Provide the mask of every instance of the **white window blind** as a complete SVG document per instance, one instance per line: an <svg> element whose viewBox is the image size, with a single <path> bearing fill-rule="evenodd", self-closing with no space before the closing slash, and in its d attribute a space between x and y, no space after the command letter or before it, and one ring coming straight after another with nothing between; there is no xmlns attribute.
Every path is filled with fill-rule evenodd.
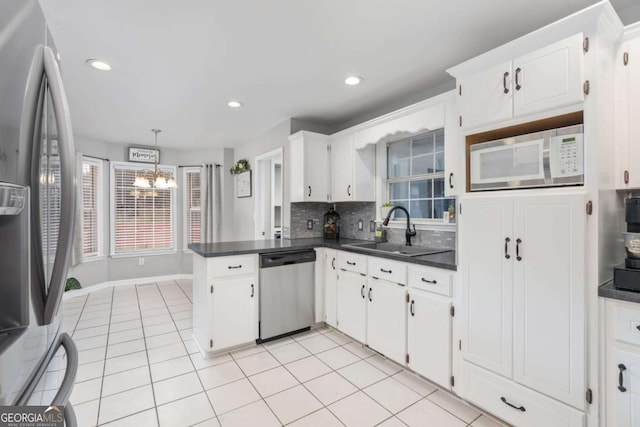
<svg viewBox="0 0 640 427"><path fill-rule="evenodd" d="M175 191L171 189L139 188L133 186L134 181L137 173L150 167L141 164L113 162L112 167L112 227L112 251L113 255L175 251L174 209L175 203ZM169 171L175 178L176 174L175 166L161 166L162 171Z"/></svg>
<svg viewBox="0 0 640 427"><path fill-rule="evenodd" d="M184 249L187 249L188 244L200 242L201 224L201 189L200 184L201 168L195 167L183 168L183 192L184 196L183 205L183 217L184 229L183 233L184 245Z"/></svg>
<svg viewBox="0 0 640 427"><path fill-rule="evenodd" d="M409 137L388 144L387 151L387 188L388 200L394 205L401 205L408 210L412 219L425 219L442 220L444 211L455 210L455 199L445 197L444 160L444 129L438 129ZM405 218L405 214L397 209L394 213L394 219Z"/></svg>
<svg viewBox="0 0 640 427"><path fill-rule="evenodd" d="M57 248L61 214L61 175L60 160L58 156L43 154L40 165L39 185L40 199L40 219L41 223L43 259L48 263L54 263Z"/></svg>
<svg viewBox="0 0 640 427"><path fill-rule="evenodd" d="M100 198L102 184L101 177L101 161L84 158L82 165L82 192L83 198L82 202L83 214L83 233L82 237L83 255L86 258L95 257L100 255L100 247L99 236L100 232L99 217L101 213L101 208Z"/></svg>

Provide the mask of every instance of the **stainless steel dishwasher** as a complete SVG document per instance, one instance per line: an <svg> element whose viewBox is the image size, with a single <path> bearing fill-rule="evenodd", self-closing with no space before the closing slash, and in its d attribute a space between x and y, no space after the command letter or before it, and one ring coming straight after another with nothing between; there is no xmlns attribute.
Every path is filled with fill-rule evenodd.
<svg viewBox="0 0 640 427"><path fill-rule="evenodd" d="M259 337L258 342L264 342L309 329L314 322L315 264L316 257L315 250L306 250L260 254L259 291Z"/></svg>

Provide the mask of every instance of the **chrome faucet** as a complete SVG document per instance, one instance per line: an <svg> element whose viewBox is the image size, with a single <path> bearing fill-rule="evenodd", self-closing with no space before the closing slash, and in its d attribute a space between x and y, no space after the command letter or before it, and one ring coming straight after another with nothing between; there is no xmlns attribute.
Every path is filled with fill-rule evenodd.
<svg viewBox="0 0 640 427"><path fill-rule="evenodd" d="M393 206L384 220L383 225L387 227L392 214L395 210L400 209L405 212L407 220L407 227L405 233L406 242L405 245L407 246L411 246L411 237L416 236L415 224L413 225L413 229L411 229L410 218L409 212L402 206Z"/></svg>

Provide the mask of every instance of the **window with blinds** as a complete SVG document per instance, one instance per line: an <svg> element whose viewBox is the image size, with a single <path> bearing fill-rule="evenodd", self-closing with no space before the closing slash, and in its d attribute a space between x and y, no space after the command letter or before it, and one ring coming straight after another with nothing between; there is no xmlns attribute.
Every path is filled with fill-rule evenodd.
<svg viewBox="0 0 640 427"><path fill-rule="evenodd" d="M114 162L111 169L112 217L111 225L112 233L112 254L117 255L175 251L175 234L174 219L175 193L172 189L138 188L133 186L136 174L150 167L134 163ZM175 178L176 174L175 166L161 166L161 170L171 172Z"/></svg>
<svg viewBox="0 0 640 427"><path fill-rule="evenodd" d="M455 211L455 198L445 198L444 159L444 129L441 128L402 139L388 144L387 149L387 192L389 203L405 207L409 212L412 219L435 220L441 221L445 212ZM393 213L395 219L407 217L402 211L397 210Z"/></svg>
<svg viewBox="0 0 640 427"><path fill-rule="evenodd" d="M200 184L201 168L197 167L189 167L183 169L183 193L184 197L183 204L183 218L184 228L183 233L184 249L187 249L188 245L192 243L200 243L201 221L201 189Z"/></svg>
<svg viewBox="0 0 640 427"><path fill-rule="evenodd" d="M101 183L102 169L102 163L98 160L84 158L82 165L82 193L83 197L82 201L83 217L82 237L83 257L88 258L100 256L100 246L99 237L100 232L99 217L101 211L100 206L102 182Z"/></svg>

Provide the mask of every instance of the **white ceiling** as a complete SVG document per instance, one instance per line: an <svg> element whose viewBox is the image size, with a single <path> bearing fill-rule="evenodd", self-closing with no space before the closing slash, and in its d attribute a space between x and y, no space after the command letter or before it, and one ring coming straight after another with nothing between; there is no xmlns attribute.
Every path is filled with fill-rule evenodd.
<svg viewBox="0 0 640 427"><path fill-rule="evenodd" d="M75 132L110 142L152 144L151 128L162 128L158 145L166 147L231 147L240 144L291 116L331 124L340 124L448 81L445 69L596 2L592 0L303 0L40 0L62 58L62 66ZM111 72L97 72L84 64L87 58L100 58L114 66ZM364 76L365 82L356 88L343 85L344 76L352 73ZM639 0L613 0L617 11L632 7ZM244 102L244 108L232 111L225 104L231 98Z"/></svg>

